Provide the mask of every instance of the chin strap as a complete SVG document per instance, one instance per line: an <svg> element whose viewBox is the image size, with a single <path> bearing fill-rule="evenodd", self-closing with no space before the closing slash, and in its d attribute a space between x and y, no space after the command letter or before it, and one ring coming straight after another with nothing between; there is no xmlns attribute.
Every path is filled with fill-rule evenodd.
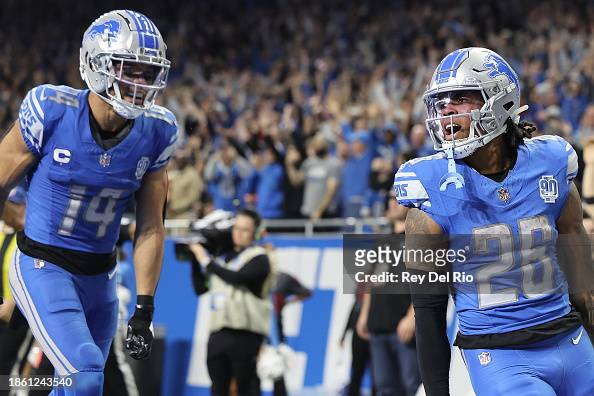
<svg viewBox="0 0 594 396"><path fill-rule="evenodd" d="M446 150L448 161L448 172L445 176L445 179L440 186L440 191L446 191L448 184L454 184L456 189L463 188L465 183L463 177L456 170L456 165L454 157L454 146L453 144Z"/></svg>

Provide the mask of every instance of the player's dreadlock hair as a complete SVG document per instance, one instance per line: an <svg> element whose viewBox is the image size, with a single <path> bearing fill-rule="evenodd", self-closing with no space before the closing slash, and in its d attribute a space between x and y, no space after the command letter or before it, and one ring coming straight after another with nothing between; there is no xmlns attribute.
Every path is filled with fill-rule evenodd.
<svg viewBox="0 0 594 396"><path fill-rule="evenodd" d="M525 121L520 121L517 125L511 119L508 119L506 124L507 130L505 134L508 140L508 144L512 147L516 149L521 145L524 144L524 138L531 138L533 133L538 129L535 124Z"/></svg>

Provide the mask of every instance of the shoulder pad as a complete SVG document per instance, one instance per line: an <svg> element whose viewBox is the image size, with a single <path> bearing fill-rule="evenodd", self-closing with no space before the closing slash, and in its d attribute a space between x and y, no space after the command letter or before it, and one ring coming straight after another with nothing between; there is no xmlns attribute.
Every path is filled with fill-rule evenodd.
<svg viewBox="0 0 594 396"><path fill-rule="evenodd" d="M64 85L58 86L46 84L41 87L43 87L42 96L42 100L48 100L54 102L54 104L66 106L77 107L81 106L80 105L79 95L82 90L75 89Z"/></svg>
<svg viewBox="0 0 594 396"><path fill-rule="evenodd" d="M158 131L159 142L157 149L158 151L152 165L149 169L150 172L160 169L168 163L173 153L177 147L178 137L178 132L177 123L167 124L167 127Z"/></svg>
<svg viewBox="0 0 594 396"><path fill-rule="evenodd" d="M442 175L438 174L439 170L443 168L446 160L443 153L439 153L431 156L416 158L405 163L400 167L395 176L394 185L394 193L399 204L409 207L414 207L418 208L425 207L431 207L432 205L428 189L432 189L432 183L437 185Z"/></svg>
<svg viewBox="0 0 594 396"><path fill-rule="evenodd" d="M568 184L572 182L579 170L577 154L572 146L562 137L554 135L544 135L525 140L526 145L532 152L553 166L558 166L557 174L562 170Z"/></svg>
<svg viewBox="0 0 594 396"><path fill-rule="evenodd" d="M19 123L22 135L29 149L37 156L41 155L43 146L48 139L53 129L52 122L62 116L67 106L79 107L79 99L78 95L81 91L64 86L55 86L47 84L35 87L28 92L21 105L19 112Z"/></svg>
<svg viewBox="0 0 594 396"><path fill-rule="evenodd" d="M168 123L168 124L177 126L177 121L175 115L169 110L164 107L156 105L153 105L150 109L144 112L145 117L152 118L162 120Z"/></svg>
<svg viewBox="0 0 594 396"><path fill-rule="evenodd" d="M450 218L454 216L459 216L466 206L471 198L467 187L457 189L452 185L446 186L442 191L441 187L448 174L448 161L444 153L439 153L434 155L411 160L401 166L395 176L394 187L394 193L399 204L412 208L417 208L427 213L436 223L440 225L444 233L448 233ZM464 178L468 178L467 167L461 163L457 163L457 170Z"/></svg>

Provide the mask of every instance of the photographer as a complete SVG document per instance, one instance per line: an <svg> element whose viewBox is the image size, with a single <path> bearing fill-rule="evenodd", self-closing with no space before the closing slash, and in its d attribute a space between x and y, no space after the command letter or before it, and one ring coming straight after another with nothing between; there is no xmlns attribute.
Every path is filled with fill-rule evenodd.
<svg viewBox="0 0 594 396"><path fill-rule="evenodd" d="M272 281L272 266L264 249L254 245L261 220L256 212L249 210L240 210L235 218L235 222L231 230L232 247L223 251L216 260L202 244L193 244L189 247L194 255L193 272L202 270L207 274L211 301L210 335L208 343L207 365L212 384L211 394L215 396L228 395L231 379L236 378L238 396L259 394L259 381L256 370L257 356L264 338L270 332L271 305L268 298L268 294Z"/></svg>

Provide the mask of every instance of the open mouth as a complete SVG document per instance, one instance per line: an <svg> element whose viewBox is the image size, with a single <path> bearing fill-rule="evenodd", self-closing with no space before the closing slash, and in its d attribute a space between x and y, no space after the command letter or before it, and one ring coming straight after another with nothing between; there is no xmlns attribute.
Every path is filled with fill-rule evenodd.
<svg viewBox="0 0 594 396"><path fill-rule="evenodd" d="M445 140L453 140L458 138L457 133L461 131L462 127L461 125L454 123L450 123L444 126L444 136Z"/></svg>
<svg viewBox="0 0 594 396"><path fill-rule="evenodd" d="M143 105L144 95L134 95L134 94L130 92L125 95L126 100L136 105Z"/></svg>

